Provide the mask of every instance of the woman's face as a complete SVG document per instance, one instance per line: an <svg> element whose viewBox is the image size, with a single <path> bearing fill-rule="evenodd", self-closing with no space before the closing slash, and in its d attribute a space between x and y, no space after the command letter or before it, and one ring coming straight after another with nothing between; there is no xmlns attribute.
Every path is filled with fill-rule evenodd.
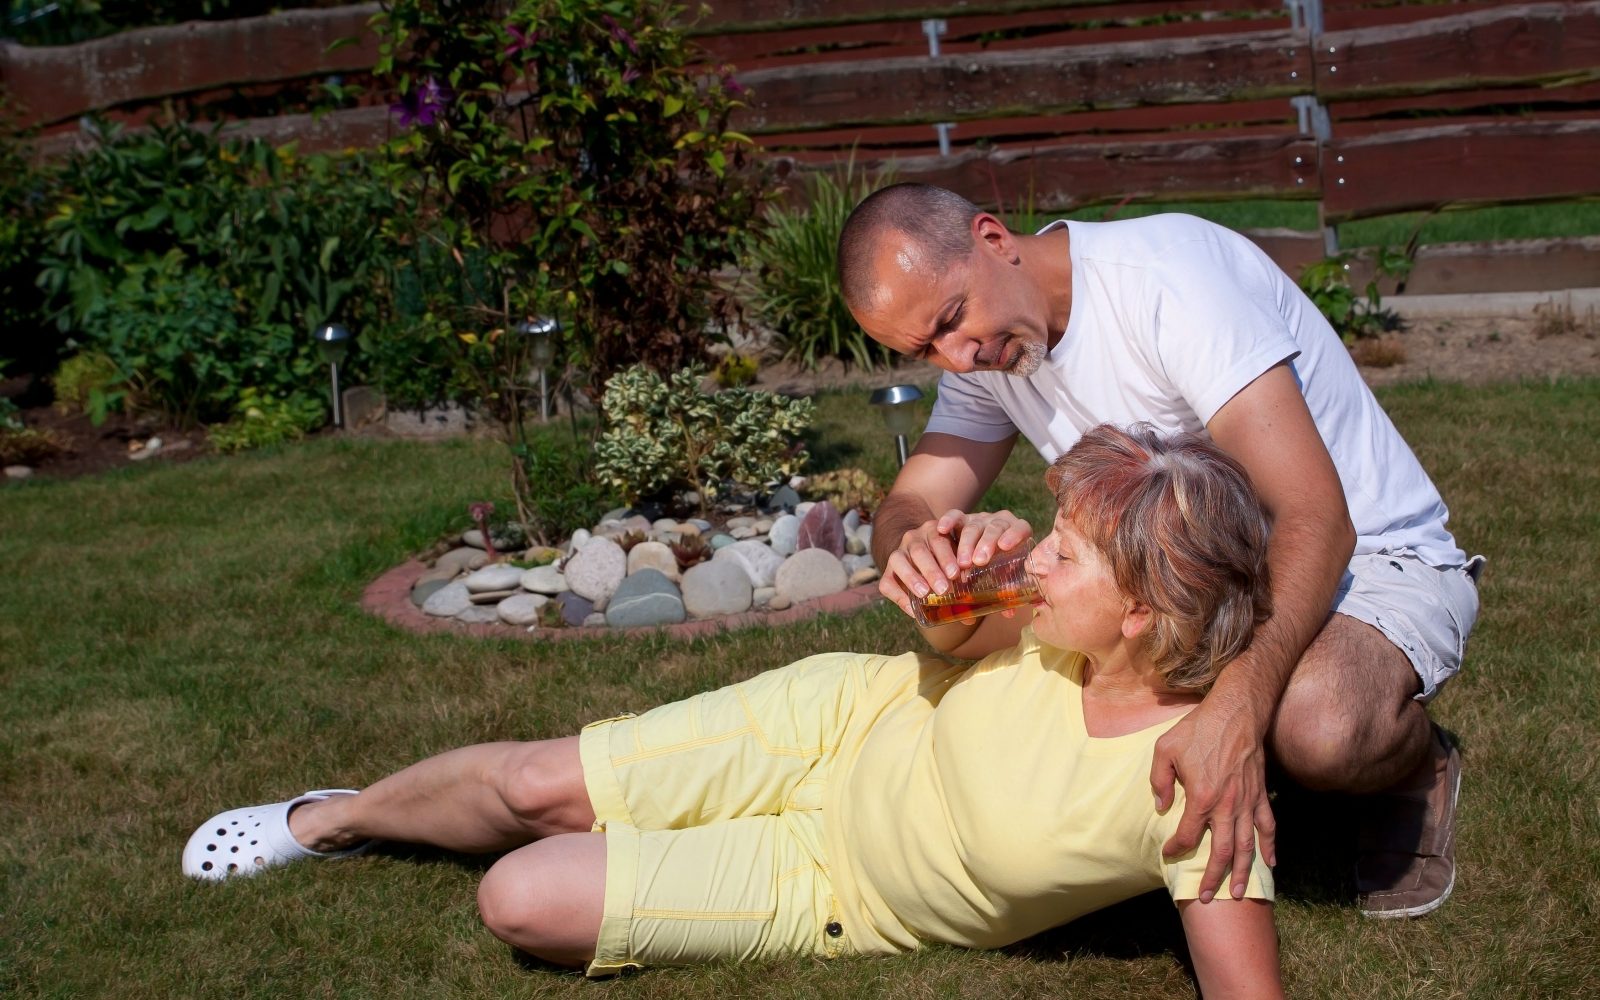
<svg viewBox="0 0 1600 1000"><path fill-rule="evenodd" d="M1097 549L1079 532L1065 516L1058 512L1052 533L1037 545L1030 556L1029 568L1039 580L1044 602L1034 608L1033 628L1040 639L1055 646L1091 654L1107 653L1121 642L1124 618L1134 603L1120 591L1111 570Z"/></svg>

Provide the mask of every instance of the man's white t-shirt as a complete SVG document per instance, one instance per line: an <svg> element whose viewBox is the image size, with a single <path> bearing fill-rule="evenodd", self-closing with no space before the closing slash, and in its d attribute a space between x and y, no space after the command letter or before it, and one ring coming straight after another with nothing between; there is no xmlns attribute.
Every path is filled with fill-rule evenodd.
<svg viewBox="0 0 1600 1000"><path fill-rule="evenodd" d="M926 431L992 443L1020 432L1051 462L1096 424L1147 422L1160 430L1202 432L1213 415L1240 390L1279 362L1289 362L1341 479L1357 538L1355 553L1410 551L1430 566L1454 566L1466 561L1444 524L1449 514L1432 482L1365 384L1336 332L1294 283L1251 240L1192 215L1168 214L1106 223L1054 222L1040 234L1065 225L1071 234L1072 304L1067 329L1037 374L1025 379L997 372L945 373Z"/></svg>

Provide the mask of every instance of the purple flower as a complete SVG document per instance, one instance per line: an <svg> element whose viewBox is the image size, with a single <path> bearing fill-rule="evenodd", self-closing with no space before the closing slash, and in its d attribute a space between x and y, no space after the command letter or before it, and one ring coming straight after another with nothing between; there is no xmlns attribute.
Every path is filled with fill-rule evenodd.
<svg viewBox="0 0 1600 1000"><path fill-rule="evenodd" d="M431 75L422 84L403 96L401 101L390 106L391 113L397 116L402 127L415 125L424 127L433 125L437 117L448 105L454 96Z"/></svg>
<svg viewBox="0 0 1600 1000"><path fill-rule="evenodd" d="M510 56L537 43L541 37L540 31L532 30L525 33L514 26L508 24L505 29L512 39L512 44L508 45L504 51L505 56Z"/></svg>
<svg viewBox="0 0 1600 1000"><path fill-rule="evenodd" d="M641 72L637 68L629 66L623 73L621 79L622 83L627 84L631 83L636 80L641 76Z"/></svg>
<svg viewBox="0 0 1600 1000"><path fill-rule="evenodd" d="M727 93L736 98L741 97L748 93L748 89L743 85L730 73L725 73L722 77L721 81L724 88Z"/></svg>
<svg viewBox="0 0 1600 1000"><path fill-rule="evenodd" d="M639 48L634 38L609 15L602 15L602 21L609 31L612 37L618 41L623 42L630 50L635 55L639 54Z"/></svg>

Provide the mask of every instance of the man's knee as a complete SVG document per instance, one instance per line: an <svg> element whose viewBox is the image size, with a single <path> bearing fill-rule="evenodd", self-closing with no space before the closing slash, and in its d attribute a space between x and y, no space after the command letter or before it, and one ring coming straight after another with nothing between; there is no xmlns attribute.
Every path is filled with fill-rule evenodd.
<svg viewBox="0 0 1600 1000"><path fill-rule="evenodd" d="M1364 764L1372 743L1372 727L1370 722L1342 706L1306 696L1294 700L1287 696L1279 708L1272 732L1271 749L1280 765L1297 784L1316 790L1336 790L1349 788Z"/></svg>

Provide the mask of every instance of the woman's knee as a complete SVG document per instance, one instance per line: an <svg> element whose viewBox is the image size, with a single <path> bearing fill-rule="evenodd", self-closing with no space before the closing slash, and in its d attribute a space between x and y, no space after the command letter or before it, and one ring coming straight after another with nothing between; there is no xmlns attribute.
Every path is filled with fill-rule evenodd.
<svg viewBox="0 0 1600 1000"><path fill-rule="evenodd" d="M605 859L603 835L581 834L541 842L507 854L488 871L479 886L478 903L482 922L496 937L521 950L557 964L581 964L593 956L603 912Z"/></svg>
<svg viewBox="0 0 1600 1000"><path fill-rule="evenodd" d="M537 832L542 836L562 832L576 832L589 829L593 819L577 748L577 736L564 739L510 745L487 777L510 813L527 823L545 827Z"/></svg>

